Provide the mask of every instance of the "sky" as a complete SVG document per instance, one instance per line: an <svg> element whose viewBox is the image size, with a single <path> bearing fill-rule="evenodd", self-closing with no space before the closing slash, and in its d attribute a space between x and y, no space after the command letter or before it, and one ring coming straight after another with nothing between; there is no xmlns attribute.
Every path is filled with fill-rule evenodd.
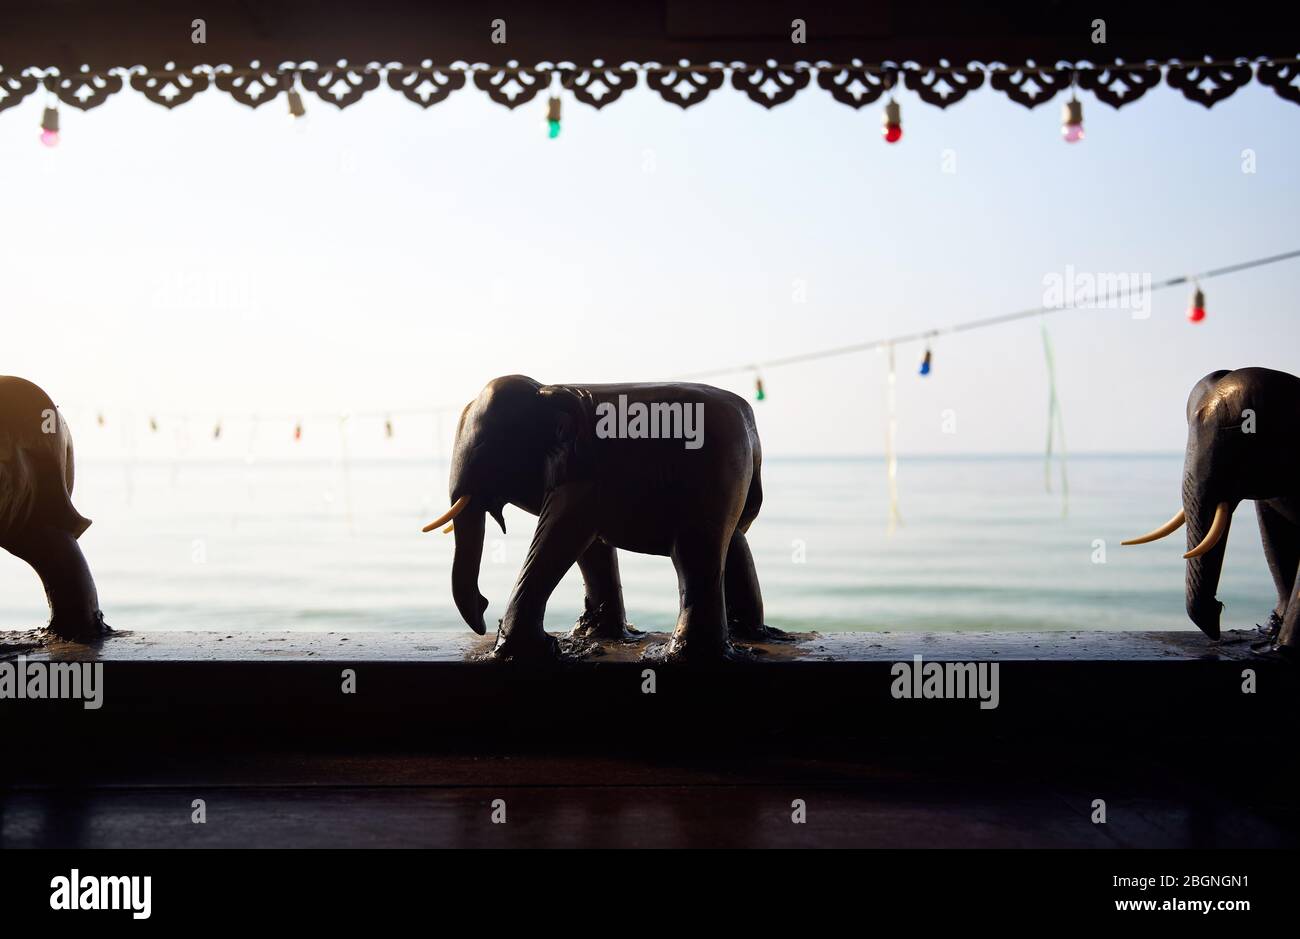
<svg viewBox="0 0 1300 939"><path fill-rule="evenodd" d="M893 147L880 140L880 105L853 111L813 86L770 113L727 86L685 112L640 86L600 112L565 97L561 136L547 139L543 97L510 112L469 86L426 112L383 86L343 112L311 96L306 120L292 121L281 99L253 112L211 89L171 113L128 90L88 113L62 108L62 143L52 150L39 145L40 96L0 114L0 271L0 372L37 380L70 418L80 459L248 458L428 456L446 452L455 419L406 414L465 403L493 376L520 372L546 382L653 380L914 331L1043 304L1046 279L1067 271L1175 276L1300 247L1300 109L1254 83L1209 111L1162 85L1118 112L1084 94L1086 141L1062 143L1059 99L1029 111L986 88L943 111L900 92L905 138ZM1154 294L1146 320L1126 310L1066 311L1047 318L1070 452L1179 451L1185 439L1184 400L1194 381L1213 369L1257 365L1297 371L1299 261L1206 282L1207 320L1193 327L1185 318L1190 288ZM899 454L1034 452L1045 444L1048 391L1040 325L1033 320L937 340L931 375L919 377L920 344L896 349ZM767 400L754 403L767 456L879 454L884 446L886 356L871 352L763 372ZM752 374L715 380L752 398Z"/></svg>

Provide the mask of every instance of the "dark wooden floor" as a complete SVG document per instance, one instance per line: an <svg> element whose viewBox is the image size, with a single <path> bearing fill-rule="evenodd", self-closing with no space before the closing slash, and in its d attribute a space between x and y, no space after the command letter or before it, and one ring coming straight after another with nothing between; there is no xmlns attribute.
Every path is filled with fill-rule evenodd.
<svg viewBox="0 0 1300 939"><path fill-rule="evenodd" d="M1237 752L1228 741L1213 760L1175 747L1164 752L1028 749L1024 745L967 747L932 741L882 744L876 756L845 757L663 755L651 760L628 755L276 754L161 756L133 765L92 767L83 774L19 772L0 801L0 847L359 847L510 846L1139 847L1283 847L1300 845L1300 815L1285 780L1295 780L1295 760ZM1106 824L1092 822L1094 799L1106 801ZM206 824L192 823L194 799L205 802ZM505 800L506 823L493 824L493 801ZM806 824L792 822L793 800L804 800Z"/></svg>

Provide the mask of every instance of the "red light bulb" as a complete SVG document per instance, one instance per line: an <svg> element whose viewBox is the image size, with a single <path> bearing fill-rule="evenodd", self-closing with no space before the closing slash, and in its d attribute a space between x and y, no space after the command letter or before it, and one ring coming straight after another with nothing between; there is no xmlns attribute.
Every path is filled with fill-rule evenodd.
<svg viewBox="0 0 1300 939"><path fill-rule="evenodd" d="M1194 323L1198 323L1204 320L1206 316L1205 301L1204 295L1199 287L1195 290L1192 302L1187 314L1189 322Z"/></svg>
<svg viewBox="0 0 1300 939"><path fill-rule="evenodd" d="M891 98L886 104L883 112L882 131L883 139L890 144L898 142L903 136L901 124L901 111L898 103Z"/></svg>

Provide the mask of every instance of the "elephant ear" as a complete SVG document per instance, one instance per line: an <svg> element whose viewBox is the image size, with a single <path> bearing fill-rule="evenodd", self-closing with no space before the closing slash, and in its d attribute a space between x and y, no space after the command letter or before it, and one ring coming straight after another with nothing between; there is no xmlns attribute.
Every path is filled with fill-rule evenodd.
<svg viewBox="0 0 1300 939"><path fill-rule="evenodd" d="M67 532L77 539L92 523L80 515L72 504L73 460L71 437L60 414L56 433L51 434L37 429L40 425L33 422L31 433L17 433L0 426L0 534L20 530L36 521Z"/></svg>
<svg viewBox="0 0 1300 939"><path fill-rule="evenodd" d="M591 471L591 446L594 435L595 409L591 394L584 389L561 385L548 385L540 388L537 393L553 417L554 434L545 457L545 485L548 490L570 481L587 478Z"/></svg>

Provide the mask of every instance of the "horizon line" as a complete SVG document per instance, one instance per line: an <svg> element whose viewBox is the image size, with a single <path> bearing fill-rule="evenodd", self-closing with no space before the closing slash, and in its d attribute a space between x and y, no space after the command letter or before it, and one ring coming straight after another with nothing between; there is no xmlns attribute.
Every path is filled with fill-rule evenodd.
<svg viewBox="0 0 1300 939"><path fill-rule="evenodd" d="M179 463L217 465L256 465L260 463L278 465L313 464L336 464L342 462L338 456L275 457L259 458L250 463L245 455L228 457L212 456L207 457L181 456L173 458L152 457L144 458L116 457L105 458L87 457L77 460L80 465L115 465L167 466ZM1043 460L1048 458L1043 451L990 451L980 452L896 454L897 460L969 460L992 459ZM835 454L764 454L764 462L847 462L884 461L888 456L883 452ZM1069 453L1064 459L1146 458L1183 457L1183 450L1144 450L1140 451L1082 451ZM449 456L354 456L346 461L352 464L445 464L450 462ZM1059 455L1053 453L1052 458L1061 459Z"/></svg>

